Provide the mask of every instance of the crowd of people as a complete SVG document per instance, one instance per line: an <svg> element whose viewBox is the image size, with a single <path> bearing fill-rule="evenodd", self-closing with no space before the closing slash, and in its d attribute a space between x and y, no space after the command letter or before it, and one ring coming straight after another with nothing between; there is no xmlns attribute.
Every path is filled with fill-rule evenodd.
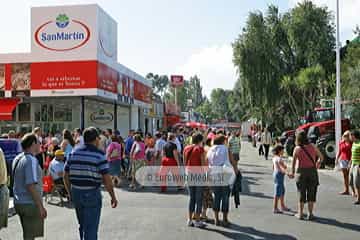
<svg viewBox="0 0 360 240"><path fill-rule="evenodd" d="M103 184L110 196L112 208L117 206L117 199L113 189L114 186L121 187L124 182L128 182L128 189L135 191L140 186L136 179L136 173L142 166L160 166L160 174L167 174L167 167L173 167L183 174L182 170L202 166L230 166L234 173L238 173L237 165L241 144L239 131L226 135L224 130L218 131L214 129L205 130L179 128L172 131L164 131L158 132L153 136L148 133L144 136L141 130L135 131L131 129L125 140L121 137L119 132L108 129L102 131L92 127L88 128L83 131L77 128L72 131L64 129L61 134L43 133L41 128L36 127L31 133L21 135L11 131L7 134L3 134L2 138L13 140L21 146L17 151L16 157L11 161L11 165L7 166L3 152L0 147L1 173L0 177L1 203L1 227L7 227L7 214L9 199L9 194L7 186L10 178L10 187L13 191L14 206L22 226L24 239L34 239L44 235L44 221L47 216L47 212L42 200L45 189L43 183L45 177L49 177L55 186L62 186L61 195L74 205L79 227L80 239L97 239L97 234L102 204L100 186ZM223 213L223 225L227 226L229 222L228 218L230 191L230 183L224 186L189 186L189 213L188 226L204 227L209 220L207 212L209 208L214 208L215 224L220 226L219 211ZM178 182L178 191L184 191L185 182ZM160 188L161 193L167 191L166 182Z"/></svg>
<svg viewBox="0 0 360 240"><path fill-rule="evenodd" d="M61 195L74 205L79 227L80 239L97 239L97 235L102 205L100 186L103 185L109 194L112 208L116 208L118 203L113 187L127 186L132 191L145 187L136 180L136 174L143 166L158 166L160 176L169 174L178 175L196 173L194 169L200 168L203 174L209 174L214 169L222 168L230 170L231 177L220 185L202 184L187 184L179 179L176 186L178 191L182 191L187 187L189 197L187 226L203 228L208 222L213 222L218 226L230 226L229 215L230 196L234 195L235 207L239 205L239 193L241 189L241 175L238 165L241 149L241 131L227 132L223 129L211 129L206 130L180 127L169 131L159 131L153 136L148 133L144 135L141 130L130 130L124 141L119 131L109 129L103 130L90 127L82 131L78 128L71 131L65 128L61 135L49 133L45 136L40 128L36 128L30 133L19 135L12 131L2 137L10 139L18 138L21 148L9 168L6 163L3 151L0 147L0 227L7 227L7 215L9 198L8 183L8 175L10 175L10 185L13 192L14 205L22 226L24 239L33 239L44 235L44 220L48 215L43 203L43 175L49 176L55 185L62 186ZM261 143L260 153L268 160L271 144L273 156L274 196L273 212L277 214L290 210L285 203L285 176L295 180L299 195L296 218L304 219L304 204L308 204L308 220L314 219L313 211L319 183L318 170L324 158L316 146L309 142L304 131L296 134L296 144L290 168L284 160L284 148L279 141L274 144L270 132L266 129L252 133L253 139ZM344 190L341 194L350 194L349 186L351 186L353 196L357 198L355 204L360 204L360 179L359 175L360 155L360 131L344 132L343 140L340 144L336 162L341 168L344 178ZM160 192L164 193L169 189L166 181L161 181ZM213 209L214 221L209 216L209 208Z"/></svg>

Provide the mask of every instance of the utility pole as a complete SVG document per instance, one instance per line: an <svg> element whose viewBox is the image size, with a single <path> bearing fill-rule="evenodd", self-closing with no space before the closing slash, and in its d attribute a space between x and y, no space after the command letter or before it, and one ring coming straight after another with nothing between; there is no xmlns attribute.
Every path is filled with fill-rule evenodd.
<svg viewBox="0 0 360 240"><path fill-rule="evenodd" d="M340 143L341 137L341 133L342 129L341 122L341 93L340 72L340 26L339 21L340 23L339 16L339 0L336 0L336 52L336 89L335 110L335 133L336 149L338 152L339 141Z"/></svg>

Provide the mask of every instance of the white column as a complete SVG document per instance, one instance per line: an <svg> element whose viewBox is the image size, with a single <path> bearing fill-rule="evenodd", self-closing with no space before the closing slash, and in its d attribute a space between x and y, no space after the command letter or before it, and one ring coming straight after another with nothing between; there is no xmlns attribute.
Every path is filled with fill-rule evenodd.
<svg viewBox="0 0 360 240"><path fill-rule="evenodd" d="M341 122L341 95L340 74L340 39L339 8L339 0L335 0L337 1L336 16L336 88L335 109L335 134L336 146L336 150L338 150L338 145L341 139L341 129L342 131Z"/></svg>

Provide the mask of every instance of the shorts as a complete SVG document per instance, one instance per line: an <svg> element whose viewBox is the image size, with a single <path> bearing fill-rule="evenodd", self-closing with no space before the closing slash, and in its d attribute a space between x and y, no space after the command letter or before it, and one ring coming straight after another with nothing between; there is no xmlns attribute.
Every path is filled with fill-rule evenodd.
<svg viewBox="0 0 360 240"><path fill-rule="evenodd" d="M274 172L273 177L274 175L274 196L277 197L281 197L285 195L285 191L284 178L285 174L280 172Z"/></svg>
<svg viewBox="0 0 360 240"><path fill-rule="evenodd" d="M15 209L17 214L19 215L23 231L23 237L24 239L41 237L44 236L44 219L41 219L39 210L35 205L31 204L15 204Z"/></svg>
<svg viewBox="0 0 360 240"><path fill-rule="evenodd" d="M339 163L340 168L343 169L347 169L349 166L349 161L347 160L340 160Z"/></svg>
<svg viewBox="0 0 360 240"><path fill-rule="evenodd" d="M317 188L319 184L317 169L313 168L305 169L307 168L303 169L299 169L297 170L296 179L296 184L299 196L299 201L303 203L310 202L316 202Z"/></svg>
<svg viewBox="0 0 360 240"><path fill-rule="evenodd" d="M360 166L358 165L353 165L352 167L351 176L352 174L351 184L356 188L360 189Z"/></svg>
<svg viewBox="0 0 360 240"><path fill-rule="evenodd" d="M240 157L239 158L239 153L232 153L233 160L235 161L239 161Z"/></svg>

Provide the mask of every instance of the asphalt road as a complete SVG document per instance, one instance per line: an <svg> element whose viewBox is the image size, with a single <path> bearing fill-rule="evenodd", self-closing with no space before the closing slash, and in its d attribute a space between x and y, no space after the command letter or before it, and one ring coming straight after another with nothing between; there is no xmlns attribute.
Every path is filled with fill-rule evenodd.
<svg viewBox="0 0 360 240"><path fill-rule="evenodd" d="M231 197L231 208L229 218L232 223L230 228L218 227L210 224L204 229L191 228L186 226L187 205L188 199L186 193L179 193L173 190L166 194L160 194L157 189L146 189L139 192L130 192L125 188L115 190L119 200L119 207L111 210L108 194L104 193L103 208L99 233L99 239L208 239L242 239L246 240L259 239L318 239L335 240L358 239L360 230L360 207L352 205L353 199L349 196L340 196L336 193L342 189L339 174L327 171L320 174L320 183L318 199L315 212L317 220L312 222L298 220L291 214L273 215L272 210L272 204L273 186L271 161L267 161L257 156L257 151L249 143L244 143L241 156L240 165L244 178L243 186L244 192L241 197L241 205L238 209L234 208L233 200ZM74 209L47 204L48 216L46 223L45 239L59 240L78 239L77 224ZM9 219L9 227L0 231L0 240L13 240L22 239L22 233L18 216L14 216ZM286 179L286 201L288 206L295 210L297 197L294 180Z"/></svg>

